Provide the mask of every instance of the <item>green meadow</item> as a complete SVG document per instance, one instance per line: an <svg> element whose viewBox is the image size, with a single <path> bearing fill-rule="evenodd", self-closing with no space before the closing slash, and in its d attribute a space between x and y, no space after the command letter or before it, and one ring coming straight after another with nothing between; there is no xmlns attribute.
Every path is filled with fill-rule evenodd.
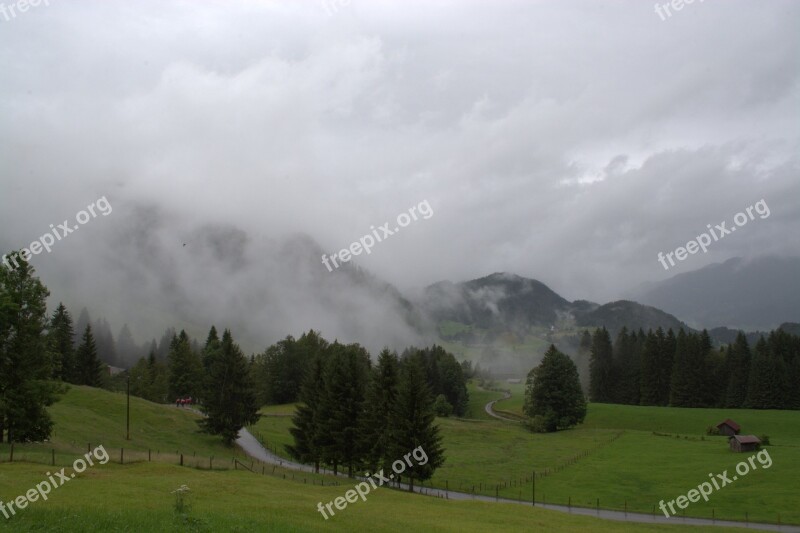
<svg viewBox="0 0 800 533"><path fill-rule="evenodd" d="M131 397L131 441L125 440L125 395L74 386L51 410L57 426L51 443L15 446L14 463L9 463L10 446L0 446L0 499L7 502L46 478L54 450L57 465L66 466L88 447L103 444L112 459L108 464L91 468L51 494L48 502L36 501L12 519L0 522L1 531L282 531L353 530L368 522L375 531L459 531L488 529L566 531L677 531L686 527L612 522L512 504L445 500L383 489L325 521L316 510L317 501L328 502L342 495L350 484L347 479L299 473L249 462L243 454L196 430L197 414ZM536 502L558 503L606 508L651 512L661 499L672 500L708 479L708 473L734 472L736 464L750 455L729 453L724 438L704 436L705 428L721 417L733 417L748 431L770 434L773 444L767 448L774 464L769 469L759 468L709 496L711 501L690 504L685 516L771 522L800 523L800 513L795 508L800 460L798 413L635 407L591 404L586 423L579 428L552 434L532 434L519 424L483 418L483 405L500 394L471 389L473 419L438 419L446 450L447 461L425 485L529 501L534 487L530 477L535 473ZM294 405L266 407L261 420L250 430L284 457ZM190 487L191 512L182 514L174 512L175 495L170 492L185 484ZM185 455L185 467L178 466L176 451ZM119 464L119 448L125 448L125 464ZM237 471L232 468L234 456L239 460ZM205 463L214 456L213 471Z"/></svg>

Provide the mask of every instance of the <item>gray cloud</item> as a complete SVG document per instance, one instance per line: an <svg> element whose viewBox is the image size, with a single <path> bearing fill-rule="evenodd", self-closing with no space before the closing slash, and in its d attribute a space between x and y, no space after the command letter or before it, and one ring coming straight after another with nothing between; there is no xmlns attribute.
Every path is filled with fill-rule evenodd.
<svg viewBox="0 0 800 533"><path fill-rule="evenodd" d="M294 236L305 233L331 253L427 198L436 216L413 224L357 260L359 265L405 290L444 279L463 280L505 270L541 280L566 297L607 302L636 285L732 257L800 253L798 194L798 4L792 1L693 3L663 22L648 3L439 1L422 3L353 1L328 14L320 2L243 2L52 2L0 24L0 60L5 78L0 90L0 243L4 250L25 245L104 194L115 208L113 214L99 218L34 262L56 298L135 325L136 336L155 335L177 319L196 329L236 322L257 345L313 326L330 335L382 345L412 336L399 322L393 298L374 302L370 292L353 291L351 277L329 275L323 266L290 259ZM764 197L773 214L665 273L655 258ZM369 320L343 319L349 313L369 315Z"/></svg>

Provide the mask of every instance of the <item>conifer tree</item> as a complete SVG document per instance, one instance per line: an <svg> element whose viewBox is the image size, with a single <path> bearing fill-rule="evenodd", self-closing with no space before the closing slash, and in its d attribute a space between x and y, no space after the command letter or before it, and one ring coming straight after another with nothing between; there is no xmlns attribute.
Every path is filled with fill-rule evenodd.
<svg viewBox="0 0 800 533"><path fill-rule="evenodd" d="M424 363L418 354L413 354L400 361L397 394L392 413L392 421L387 452L389 456L398 460L420 446L428 458L426 465L415 464L407 467L403 475L408 480L409 490L413 491L414 481L423 481L431 478L436 469L444 463L444 452L438 426L435 425L435 414L433 410L433 401L427 381Z"/></svg>
<svg viewBox="0 0 800 533"><path fill-rule="evenodd" d="M583 422L586 415L586 402L580 385L577 368L570 358L551 345L540 364L529 372L526 384L524 410L525 414L533 419L541 416L542 429L547 432L568 428Z"/></svg>
<svg viewBox="0 0 800 533"><path fill-rule="evenodd" d="M96 345L92 331L91 325L87 324L82 337L82 341L76 352L76 370L77 384L85 385L99 388L102 384L105 366L99 359Z"/></svg>
<svg viewBox="0 0 800 533"><path fill-rule="evenodd" d="M223 334L218 353L212 354L209 361L209 369L205 381L201 409L207 417L198 422L203 431L216 435L221 435L226 445L232 445L242 427L255 423L259 419L255 390L248 367L248 362L238 345L234 342L230 331L226 329Z"/></svg>
<svg viewBox="0 0 800 533"><path fill-rule="evenodd" d="M365 407L361 430L366 466L372 471L376 471L381 467L388 471L393 460L388 454L389 436L392 426L392 409L397 397L399 362L397 354L385 348L379 355L378 362L372 373L365 397Z"/></svg>
<svg viewBox="0 0 800 533"><path fill-rule="evenodd" d="M725 401L725 406L732 408L740 408L744 405L748 389L749 377L751 361L751 355L747 339L743 332L739 331L733 344L728 346L726 357L726 367L729 378L726 390Z"/></svg>
<svg viewBox="0 0 800 533"><path fill-rule="evenodd" d="M74 382L75 378L75 350L73 342L74 334L71 315L63 303L59 303L50 321L50 327L48 333L49 338L53 355L53 370L52 377L67 382Z"/></svg>
<svg viewBox="0 0 800 533"><path fill-rule="evenodd" d="M614 386L613 382L614 378L613 373L613 355L612 346L609 333L605 328L596 329L593 336L590 357L590 397L591 401L601 403L613 401L612 392Z"/></svg>
<svg viewBox="0 0 800 533"><path fill-rule="evenodd" d="M318 474L323 455L321 434L322 426L320 415L322 404L325 400L324 373L324 365L323 354L317 354L310 362L299 396L299 402L292 420L294 425L290 430L294 440L294 444L285 446L288 453L297 461L314 464L315 470Z"/></svg>
<svg viewBox="0 0 800 533"><path fill-rule="evenodd" d="M48 324L46 301L49 291L35 275L33 267L19 256L19 267L12 269L0 265L0 442L4 442L4 434L8 442L42 441L48 439L54 425L46 408L53 403L60 388L48 379L53 375L52 357L45 329Z"/></svg>

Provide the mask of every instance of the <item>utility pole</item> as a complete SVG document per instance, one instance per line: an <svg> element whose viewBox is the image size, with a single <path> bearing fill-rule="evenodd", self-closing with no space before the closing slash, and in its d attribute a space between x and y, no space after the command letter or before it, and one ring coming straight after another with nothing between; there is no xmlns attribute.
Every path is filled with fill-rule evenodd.
<svg viewBox="0 0 800 533"><path fill-rule="evenodd" d="M127 397L126 418L126 440L130 440L130 371L128 371L127 382Z"/></svg>

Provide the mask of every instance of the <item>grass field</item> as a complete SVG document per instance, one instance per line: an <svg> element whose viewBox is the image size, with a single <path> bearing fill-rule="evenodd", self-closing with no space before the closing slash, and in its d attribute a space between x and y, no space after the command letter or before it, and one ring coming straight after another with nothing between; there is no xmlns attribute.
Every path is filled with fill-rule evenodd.
<svg viewBox="0 0 800 533"><path fill-rule="evenodd" d="M212 472L155 463L132 465L108 465L92 468L50 494L48 501L35 501L9 520L0 519L0 531L27 532L89 532L104 531L127 532L235 532L265 531L276 532L355 531L362 530L388 532L425 531L448 532L505 530L563 532L585 531L600 532L684 532L687 527L621 523L577 516L525 506L476 502L458 502L410 494L389 489L379 489L367 495L366 501L359 500L325 520L317 510L317 502L327 503L344 494L349 485L334 487L321 487L239 471ZM45 479L47 468L39 465L14 463L0 465L0 498L7 501ZM185 483L190 489L188 500L192 510L182 515L175 513L173 491ZM691 531L721 533L735 530L704 526Z"/></svg>
<svg viewBox="0 0 800 533"><path fill-rule="evenodd" d="M789 411L691 409L590 404L586 423L579 428L550 434L532 434L520 425L494 420L438 419L448 459L431 480L431 485L470 492L524 499L530 498L532 472L537 471L536 487L537 501L593 507L599 502L601 508L649 512L662 500L670 501L707 481L709 473L733 472L737 464L752 454L731 454L724 437L705 436L705 428L729 416L742 424L745 432L770 435L772 444L767 448L774 463L769 469L759 468L712 495L708 501L690 504L685 516L800 524L800 512L795 503L800 495L796 481L800 476L800 413ZM283 445L291 441L289 434L290 420L270 418L259 422L258 431L283 454ZM497 396L475 394L471 389L471 409L477 413L478 405ZM508 399L495 405L512 410ZM512 400L522 396L515 391ZM521 391L522 385L510 386Z"/></svg>
<svg viewBox="0 0 800 533"><path fill-rule="evenodd" d="M578 429L549 434L532 434L520 425L491 419L439 419L447 460L428 484L463 491L528 500L532 491L531 474L536 471L536 500L594 508L599 497L600 507L650 512L660 500L672 500L708 479L708 473L734 472L736 464L750 455L729 453L724 437L706 437L703 430L724 414L740 422L747 431L770 434L774 445L767 448L774 464L768 469L759 468L712 495L710 501L690 504L685 515L745 520L771 522L799 523L797 479L800 472L800 413L780 411L681 409L591 404L586 423ZM173 524L169 491L188 483L197 497L194 508L200 522L186 530L251 530L269 525L271 530L314 530L325 523L312 509L326 494L341 495L343 487L319 487L319 476L302 476L278 469L265 477L248 472L198 470L177 466L174 458L154 458L157 462L94 467L46 504L33 505L25 514L31 521L15 519L13 531L113 529L119 531L152 530L153 524L186 527ZM197 432L193 413L132 398L132 441L124 441L124 395L76 386L52 410L57 430L52 442L15 448L15 461L28 458L39 463L49 461L50 449L60 449L57 464L63 465L75 450L86 452L84 441L104 445L115 462L116 447L192 450L217 457L229 469L233 452L214 438ZM513 529L519 514L553 532L579 526L574 516L525 514L524 508L488 504L444 502L386 490L385 505L364 505L338 522L344 530L363 520L378 520L381 530L392 531L408 527L444 531L502 524ZM284 445L290 442L291 413L294 405L265 407L264 416L251 430L284 457ZM47 464L8 463L0 463L0 499L8 501L43 479ZM497 393L481 397L483 391L471 390L474 412ZM388 512L394 516L407 505L411 516L383 524L381 517ZM293 518L295 498L312 511ZM241 483L244 498L239 505L231 495ZM0 448L0 461L7 460L8 445ZM120 503L130 493L134 506ZM325 484L348 482L328 477ZM605 531L603 522L589 530ZM125 528L110 528L111 523L125 524ZM608 530L625 531L620 523ZM78 527L66 526L70 516ZM104 502L111 511L102 509L98 502ZM444 512L446 519L433 519Z"/></svg>

